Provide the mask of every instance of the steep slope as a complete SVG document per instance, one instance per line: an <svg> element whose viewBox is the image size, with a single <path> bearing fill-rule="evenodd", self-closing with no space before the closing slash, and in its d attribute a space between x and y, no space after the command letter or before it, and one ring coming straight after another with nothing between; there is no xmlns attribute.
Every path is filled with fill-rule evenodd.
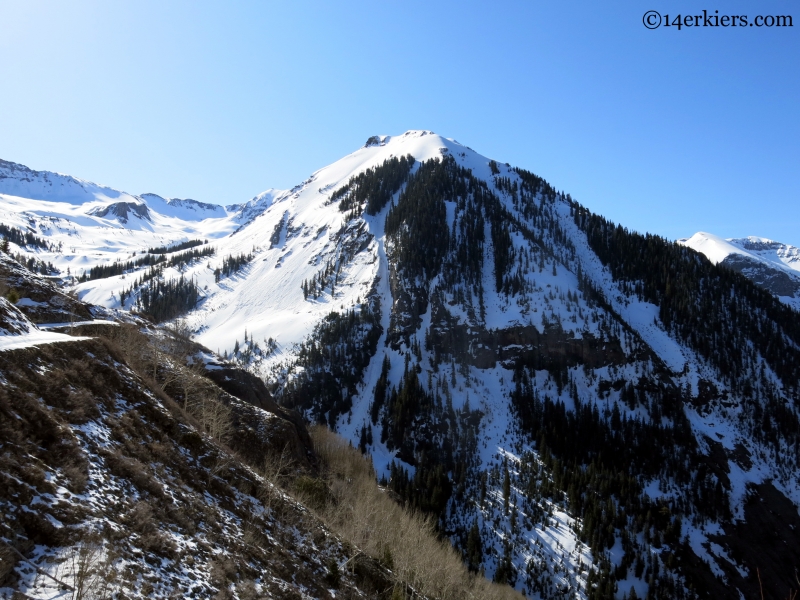
<svg viewBox="0 0 800 600"><path fill-rule="evenodd" d="M690 238L679 240L680 243L706 255L715 264L719 264L740 273L779 298L785 303L800 311L800 248L767 239L750 236L746 238L724 240L711 234L699 232Z"/></svg>
<svg viewBox="0 0 800 600"><path fill-rule="evenodd" d="M102 272L77 286L81 297L106 306L135 309L161 321L183 314L197 340L265 379L279 402L335 429L372 457L378 475L406 505L433 516L471 568L536 597L657 598L756 596L760 571L767 594L785 596L797 563L800 448L798 410L800 339L795 313L741 275L715 265L691 249L609 223L531 173L485 158L459 143L423 130L379 137L287 192L268 191L242 208L235 228L207 235L213 242L177 251L147 253L147 260ZM786 549L769 555L765 543Z"/></svg>
<svg viewBox="0 0 800 600"><path fill-rule="evenodd" d="M154 353L160 342L152 343L136 329L117 324L89 327L107 329L105 339L41 332L20 311L0 297L0 318L5 336L0 337L0 438L3 450L0 463L2 513L0 591L4 598L20 592L31 598L56 598L69 589L75 597L206 597L219 591L223 597L254 598L261 594L298 598L301 591L316 597L334 597L328 589L341 586L364 598L352 576L342 572L334 586L329 565L344 560L342 544L296 503L255 472L223 443L229 434L218 426L220 415L245 412L248 417L233 445L245 440L252 464L263 464L270 442L283 444L282 417L248 406L209 383L201 393L206 393L207 410L185 412L152 381L147 381L127 363L133 357L140 361L155 360L168 370L167 353ZM260 446L246 435L257 428Z"/></svg>
<svg viewBox="0 0 800 600"><path fill-rule="evenodd" d="M64 594L56 579L81 590L85 597L210 597L220 592L226 597L334 597L329 565L347 560L343 545L296 503L279 492L227 450L200 434L195 423L126 366L114 346L93 339L0 352L2 431L2 544L2 592L20 591L32 598L56 598ZM352 576L343 572L339 584L364 598Z"/></svg>
<svg viewBox="0 0 800 600"><path fill-rule="evenodd" d="M748 519L752 497L765 485L791 505L798 505L796 374L797 334L787 316L742 280L732 281L747 309L765 313L756 330L784 331L783 360L748 325L741 333L725 329L725 338L753 344L753 353L719 357L678 323L681 308L670 305L639 278L626 277L624 263L631 255L615 248L624 270L619 272L579 215L589 214L536 176L489 161L457 143L426 132L412 132L397 138L382 138L320 172L238 232L240 248L257 247L245 277L230 278L228 294L214 295L188 318L210 346L215 341L244 361L271 380L282 401L335 428L372 455L379 473L408 503L433 514L473 567L532 594L550 598L563 593L594 597L628 594L674 597L724 593L727 585L752 593L759 556L726 553L726 532ZM691 279L692 255L676 255L678 273ZM712 300L703 286L686 289L699 303ZM653 238L650 242L669 255L674 245ZM410 155L415 159L406 176L400 158ZM731 359L746 368L732 378ZM712 269L705 275L725 281L724 272ZM772 577L789 584L789 569ZM270 232L270 244L256 245Z"/></svg>
<svg viewBox="0 0 800 600"><path fill-rule="evenodd" d="M186 337L180 329L150 329L143 320L127 316L135 325L112 321L68 322L53 327L82 335L44 332L28 320L29 305L18 308L0 296L0 564L0 598L54 598L391 598L406 594L454 600L467 597L511 599L520 597L507 587L494 586L466 572L457 555L435 538L425 520L400 508L377 487L371 465L345 441L329 432L315 436L316 451L299 415L275 404L261 380L224 362ZM26 290L42 286L37 277L18 265L13 274ZM401 532L387 535L386 517L403 526Z"/></svg>

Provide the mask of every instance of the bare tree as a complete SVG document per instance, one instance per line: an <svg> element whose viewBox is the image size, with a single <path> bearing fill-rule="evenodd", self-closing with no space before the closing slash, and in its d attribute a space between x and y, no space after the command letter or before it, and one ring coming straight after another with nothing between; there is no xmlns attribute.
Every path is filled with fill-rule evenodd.
<svg viewBox="0 0 800 600"><path fill-rule="evenodd" d="M229 440L234 431L231 416L231 410L219 400L210 395L204 395L199 404L199 409L196 415L204 429L212 438L219 442L224 443Z"/></svg>
<svg viewBox="0 0 800 600"><path fill-rule="evenodd" d="M379 561L393 573L396 583L393 597L404 598L476 599L481 598L502 599L521 598L520 594L508 586L497 585L468 573L459 554L448 544L437 537L432 517L409 512L390 499L375 483L375 474L370 461L340 437L325 428L316 427L311 430L316 449L328 471L328 480L332 501L327 503L321 516L331 528L365 554Z"/></svg>
<svg viewBox="0 0 800 600"><path fill-rule="evenodd" d="M258 495L265 509L270 510L273 508L275 500L280 496L279 488L285 488L291 475L294 471L296 467L295 462L291 454L288 443L280 453L274 452L267 454L264 461L261 474L264 480L264 484L260 489Z"/></svg>
<svg viewBox="0 0 800 600"><path fill-rule="evenodd" d="M66 554L64 566L67 571L63 577L72 579L73 589L71 596L72 600L101 600L108 597L114 578L111 558L102 543L91 536L69 549Z"/></svg>

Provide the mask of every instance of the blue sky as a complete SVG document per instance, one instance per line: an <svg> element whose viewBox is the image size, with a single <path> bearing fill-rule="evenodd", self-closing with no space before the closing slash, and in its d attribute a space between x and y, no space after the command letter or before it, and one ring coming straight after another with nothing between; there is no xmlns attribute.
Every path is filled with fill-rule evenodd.
<svg viewBox="0 0 800 600"><path fill-rule="evenodd" d="M425 128L455 139L492 158L531 170L594 210L630 228L678 239L702 229L725 237L758 235L800 245L800 4L796 2L615 1L437 2L222 2L138 0L134 2L2 0L0 12L0 157L40 169L59 171L135 193L149 192L219 203L243 202L268 187L291 188L317 169L360 147L369 136ZM794 28L644 28L641 16L649 9L672 15L700 14L704 8L722 14L793 15Z"/></svg>

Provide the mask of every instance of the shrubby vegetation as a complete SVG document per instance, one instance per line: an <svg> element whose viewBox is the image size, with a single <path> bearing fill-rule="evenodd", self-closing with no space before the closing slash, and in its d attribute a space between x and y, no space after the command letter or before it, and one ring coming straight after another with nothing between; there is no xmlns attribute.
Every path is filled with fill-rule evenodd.
<svg viewBox="0 0 800 600"><path fill-rule="evenodd" d="M447 543L437 538L434 520L413 509L412 505L402 508L375 484L375 474L369 459L354 449L344 440L326 428L316 426L311 432L315 449L322 461L325 480L328 491L317 511L334 531L395 575L389 582L393 590L392 598L481 599L521 598L519 594L507 586L492 585L482 576L470 574L456 551Z"/></svg>

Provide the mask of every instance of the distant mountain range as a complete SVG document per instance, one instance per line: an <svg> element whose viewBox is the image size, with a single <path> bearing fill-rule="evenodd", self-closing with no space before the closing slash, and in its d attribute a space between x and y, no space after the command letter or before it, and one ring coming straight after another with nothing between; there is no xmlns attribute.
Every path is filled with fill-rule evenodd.
<svg viewBox="0 0 800 600"><path fill-rule="evenodd" d="M706 255L715 264L719 264L743 274L754 282L796 309L800 311L800 248L764 238L751 237L725 240L708 233L699 232L690 238L678 240L682 244Z"/></svg>

